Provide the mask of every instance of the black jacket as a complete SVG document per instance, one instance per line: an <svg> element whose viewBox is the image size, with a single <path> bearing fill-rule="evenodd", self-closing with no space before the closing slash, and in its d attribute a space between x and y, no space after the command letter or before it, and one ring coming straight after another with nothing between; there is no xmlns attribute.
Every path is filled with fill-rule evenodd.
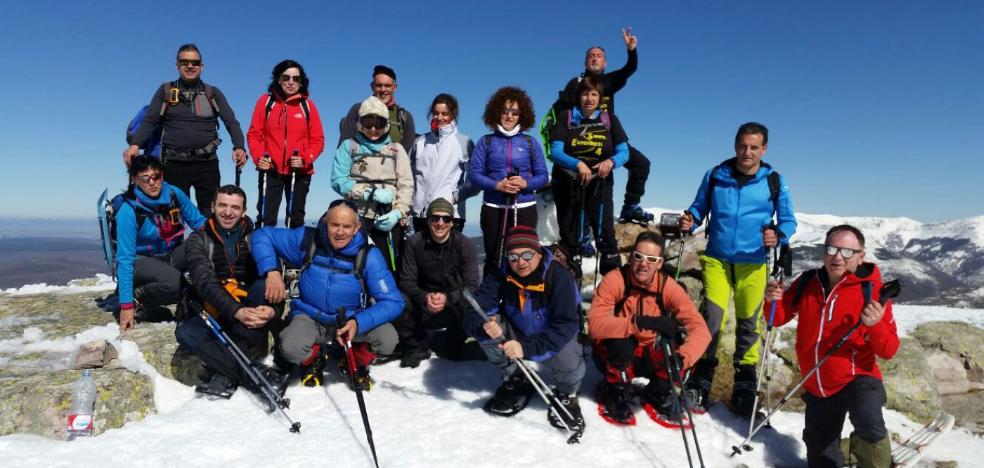
<svg viewBox="0 0 984 468"><path fill-rule="evenodd" d="M218 310L222 319L229 321L235 320L235 313L244 305L236 302L220 282L233 276L247 288L258 278L256 265L250 252L249 235L253 230L253 223L245 215L240 223L242 229L238 244L234 251L236 255L229 255L221 237L216 231L217 227L214 218L210 218L202 230L193 232L185 242L187 268L191 283L200 300L210 304ZM213 245L211 260L208 255L210 240Z"/></svg>
<svg viewBox="0 0 984 468"><path fill-rule="evenodd" d="M478 274L479 268L477 251L473 242L462 234L452 229L449 239L440 245L433 241L428 230L413 235L406 243L399 278L399 287L416 306L423 307L426 303L426 294L432 292L444 292L448 297L448 304L454 304L461 300L461 291L449 291L445 279L446 272L452 268L461 276L464 287L474 291L478 286Z"/></svg>
<svg viewBox="0 0 984 468"><path fill-rule="evenodd" d="M611 114L615 114L614 95L625 86L629 77L636 71L638 64L638 55L637 50L628 50L627 55L627 62L623 67L612 72L602 74L601 79L604 89L604 94L602 102L599 107L602 110L606 110ZM585 70L583 74L570 80L565 87L559 94L558 99L553 106L556 115L560 116L563 111L576 107L579 103L578 98L577 87L582 77L591 73Z"/></svg>
<svg viewBox="0 0 984 468"><path fill-rule="evenodd" d="M139 146L143 145L159 125L163 125L163 147L176 150L193 150L202 148L218 138L217 118L221 118L232 140L234 149L246 149L244 135L231 107L218 87L210 86L219 115L215 116L215 111L205 96L205 83L200 80L191 86L178 79L176 84L181 92L180 102L175 105L168 105L162 122L160 111L165 101L170 82L157 88L151 100L143 121L128 143Z"/></svg>

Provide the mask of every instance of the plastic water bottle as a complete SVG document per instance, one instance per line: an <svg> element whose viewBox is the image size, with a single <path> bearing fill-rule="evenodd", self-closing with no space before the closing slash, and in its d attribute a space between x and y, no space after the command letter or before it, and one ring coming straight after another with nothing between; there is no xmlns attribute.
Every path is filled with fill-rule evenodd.
<svg viewBox="0 0 984 468"><path fill-rule="evenodd" d="M92 369L84 369L80 378L73 383L72 390L72 403L69 412L67 422L67 436L68 440L72 440L80 436L91 436L93 432L93 415L94 403L97 392L96 385L92 377Z"/></svg>

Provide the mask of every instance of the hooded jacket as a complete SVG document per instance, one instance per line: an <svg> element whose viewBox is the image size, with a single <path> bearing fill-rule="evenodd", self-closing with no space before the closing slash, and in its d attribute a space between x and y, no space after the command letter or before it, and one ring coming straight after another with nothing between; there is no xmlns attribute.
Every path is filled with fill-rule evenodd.
<svg viewBox="0 0 984 468"><path fill-rule="evenodd" d="M250 153L255 165L265 153L270 155L274 170L280 174L290 174L289 160L295 148L304 161L304 166L298 171L303 174L314 174L313 164L324 150L324 131L318 110L314 103L307 95L295 94L284 99L276 93L265 93L259 97L255 105L247 137ZM271 96L274 101L268 116L266 112L266 105ZM307 117L300 103L305 100L310 113Z"/></svg>
<svg viewBox="0 0 984 468"><path fill-rule="evenodd" d="M334 158L331 176L333 189L342 196L354 202L358 208L359 215L366 218L374 219L386 214L386 211L377 212L377 203L367 198L366 191L376 187L393 191L393 200L391 209L400 211L404 220L409 212L414 189L414 184L408 155L400 143L393 143L387 134L381 141L372 142L359 132L354 140L345 140L339 145Z"/></svg>
<svg viewBox="0 0 984 468"><path fill-rule="evenodd" d="M235 300L219 281L232 278L245 285L245 289L257 279L256 265L250 253L249 237L253 230L253 224L249 218L245 216L240 220L238 241L234 247L227 249L223 236L218 233L219 227L214 218L209 219L204 228L191 234L185 243L187 269L192 285L200 299L216 308L226 323L234 323L235 314L243 305ZM211 258L208 256L210 242L213 246Z"/></svg>
<svg viewBox="0 0 984 468"><path fill-rule="evenodd" d="M443 198L455 205L454 217L463 219L465 215L465 200L475 193L470 193L469 184L466 179L469 158L474 146L470 138L457 130L457 125L453 122L447 126L420 136L416 140L410 152L411 167L414 179L414 191L411 211L414 216L424 217L429 203L438 198Z"/></svg>

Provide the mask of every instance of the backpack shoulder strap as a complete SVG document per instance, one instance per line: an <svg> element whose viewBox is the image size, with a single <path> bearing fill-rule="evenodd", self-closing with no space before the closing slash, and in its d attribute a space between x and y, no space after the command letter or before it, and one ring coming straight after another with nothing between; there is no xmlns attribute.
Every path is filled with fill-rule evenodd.
<svg viewBox="0 0 984 468"><path fill-rule="evenodd" d="M605 128L610 130L611 128L611 120L609 112L606 110L602 110L600 114L600 119Z"/></svg>
<svg viewBox="0 0 984 468"><path fill-rule="evenodd" d="M768 179L768 183L770 191L770 198L773 204L774 213L778 213L778 200L779 192L781 187L780 182L780 176L778 172L773 171L769 174Z"/></svg>
<svg viewBox="0 0 984 468"><path fill-rule="evenodd" d="M306 119L306 122L309 127L310 124L310 110L307 98L301 98L299 104Z"/></svg>
<svg viewBox="0 0 984 468"><path fill-rule="evenodd" d="M795 291L793 303L794 307L798 307L800 301L807 285L812 278L817 277L819 270L814 268L813 270L809 270L803 273L800 278Z"/></svg>
<svg viewBox="0 0 984 468"><path fill-rule="evenodd" d="M166 81L162 83L161 87L164 93L164 99L163 99L159 115L163 117L166 113L170 105L177 104L179 91L177 85L177 81Z"/></svg>
<svg viewBox="0 0 984 468"><path fill-rule="evenodd" d="M573 125L572 118L573 109L568 109L566 112L566 118L565 116L566 124L566 128L571 129Z"/></svg>
<svg viewBox="0 0 984 468"><path fill-rule="evenodd" d="M317 228L306 226L301 246L304 251L305 249L305 258L300 271L302 273L308 268L313 261L317 247L315 239L317 232Z"/></svg>
<svg viewBox="0 0 984 468"><path fill-rule="evenodd" d="M861 283L862 292L864 300L864 304L867 305L867 303L871 301L872 297L872 285L870 280L866 280Z"/></svg>
<svg viewBox="0 0 984 468"><path fill-rule="evenodd" d="M206 97L210 105L213 109L216 119L219 115L219 107L214 95L214 92L212 87L203 81L202 83L204 87Z"/></svg>
<svg viewBox="0 0 984 468"><path fill-rule="evenodd" d="M275 104L275 100L272 94L268 92L265 107L265 114L264 121L268 120L270 114L272 109Z"/></svg>

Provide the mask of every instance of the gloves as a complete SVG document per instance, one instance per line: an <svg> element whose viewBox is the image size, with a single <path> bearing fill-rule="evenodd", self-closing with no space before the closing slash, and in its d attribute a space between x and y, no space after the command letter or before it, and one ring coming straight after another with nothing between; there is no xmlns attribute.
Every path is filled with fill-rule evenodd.
<svg viewBox="0 0 984 468"><path fill-rule="evenodd" d="M657 331L661 336L665 336L670 338L674 337L680 324L676 319L668 315L656 317L640 315L636 317L636 325L641 329L645 329Z"/></svg>
<svg viewBox="0 0 984 468"><path fill-rule="evenodd" d="M372 200L380 204L386 205L392 203L393 199L393 192L387 189L375 189L375 192L371 189L366 189L363 195L363 199L369 201L370 193L372 196Z"/></svg>
<svg viewBox="0 0 984 468"><path fill-rule="evenodd" d="M402 213L398 210L391 210L386 214L378 218L374 222L374 228L387 232L392 230L400 220L402 217Z"/></svg>

